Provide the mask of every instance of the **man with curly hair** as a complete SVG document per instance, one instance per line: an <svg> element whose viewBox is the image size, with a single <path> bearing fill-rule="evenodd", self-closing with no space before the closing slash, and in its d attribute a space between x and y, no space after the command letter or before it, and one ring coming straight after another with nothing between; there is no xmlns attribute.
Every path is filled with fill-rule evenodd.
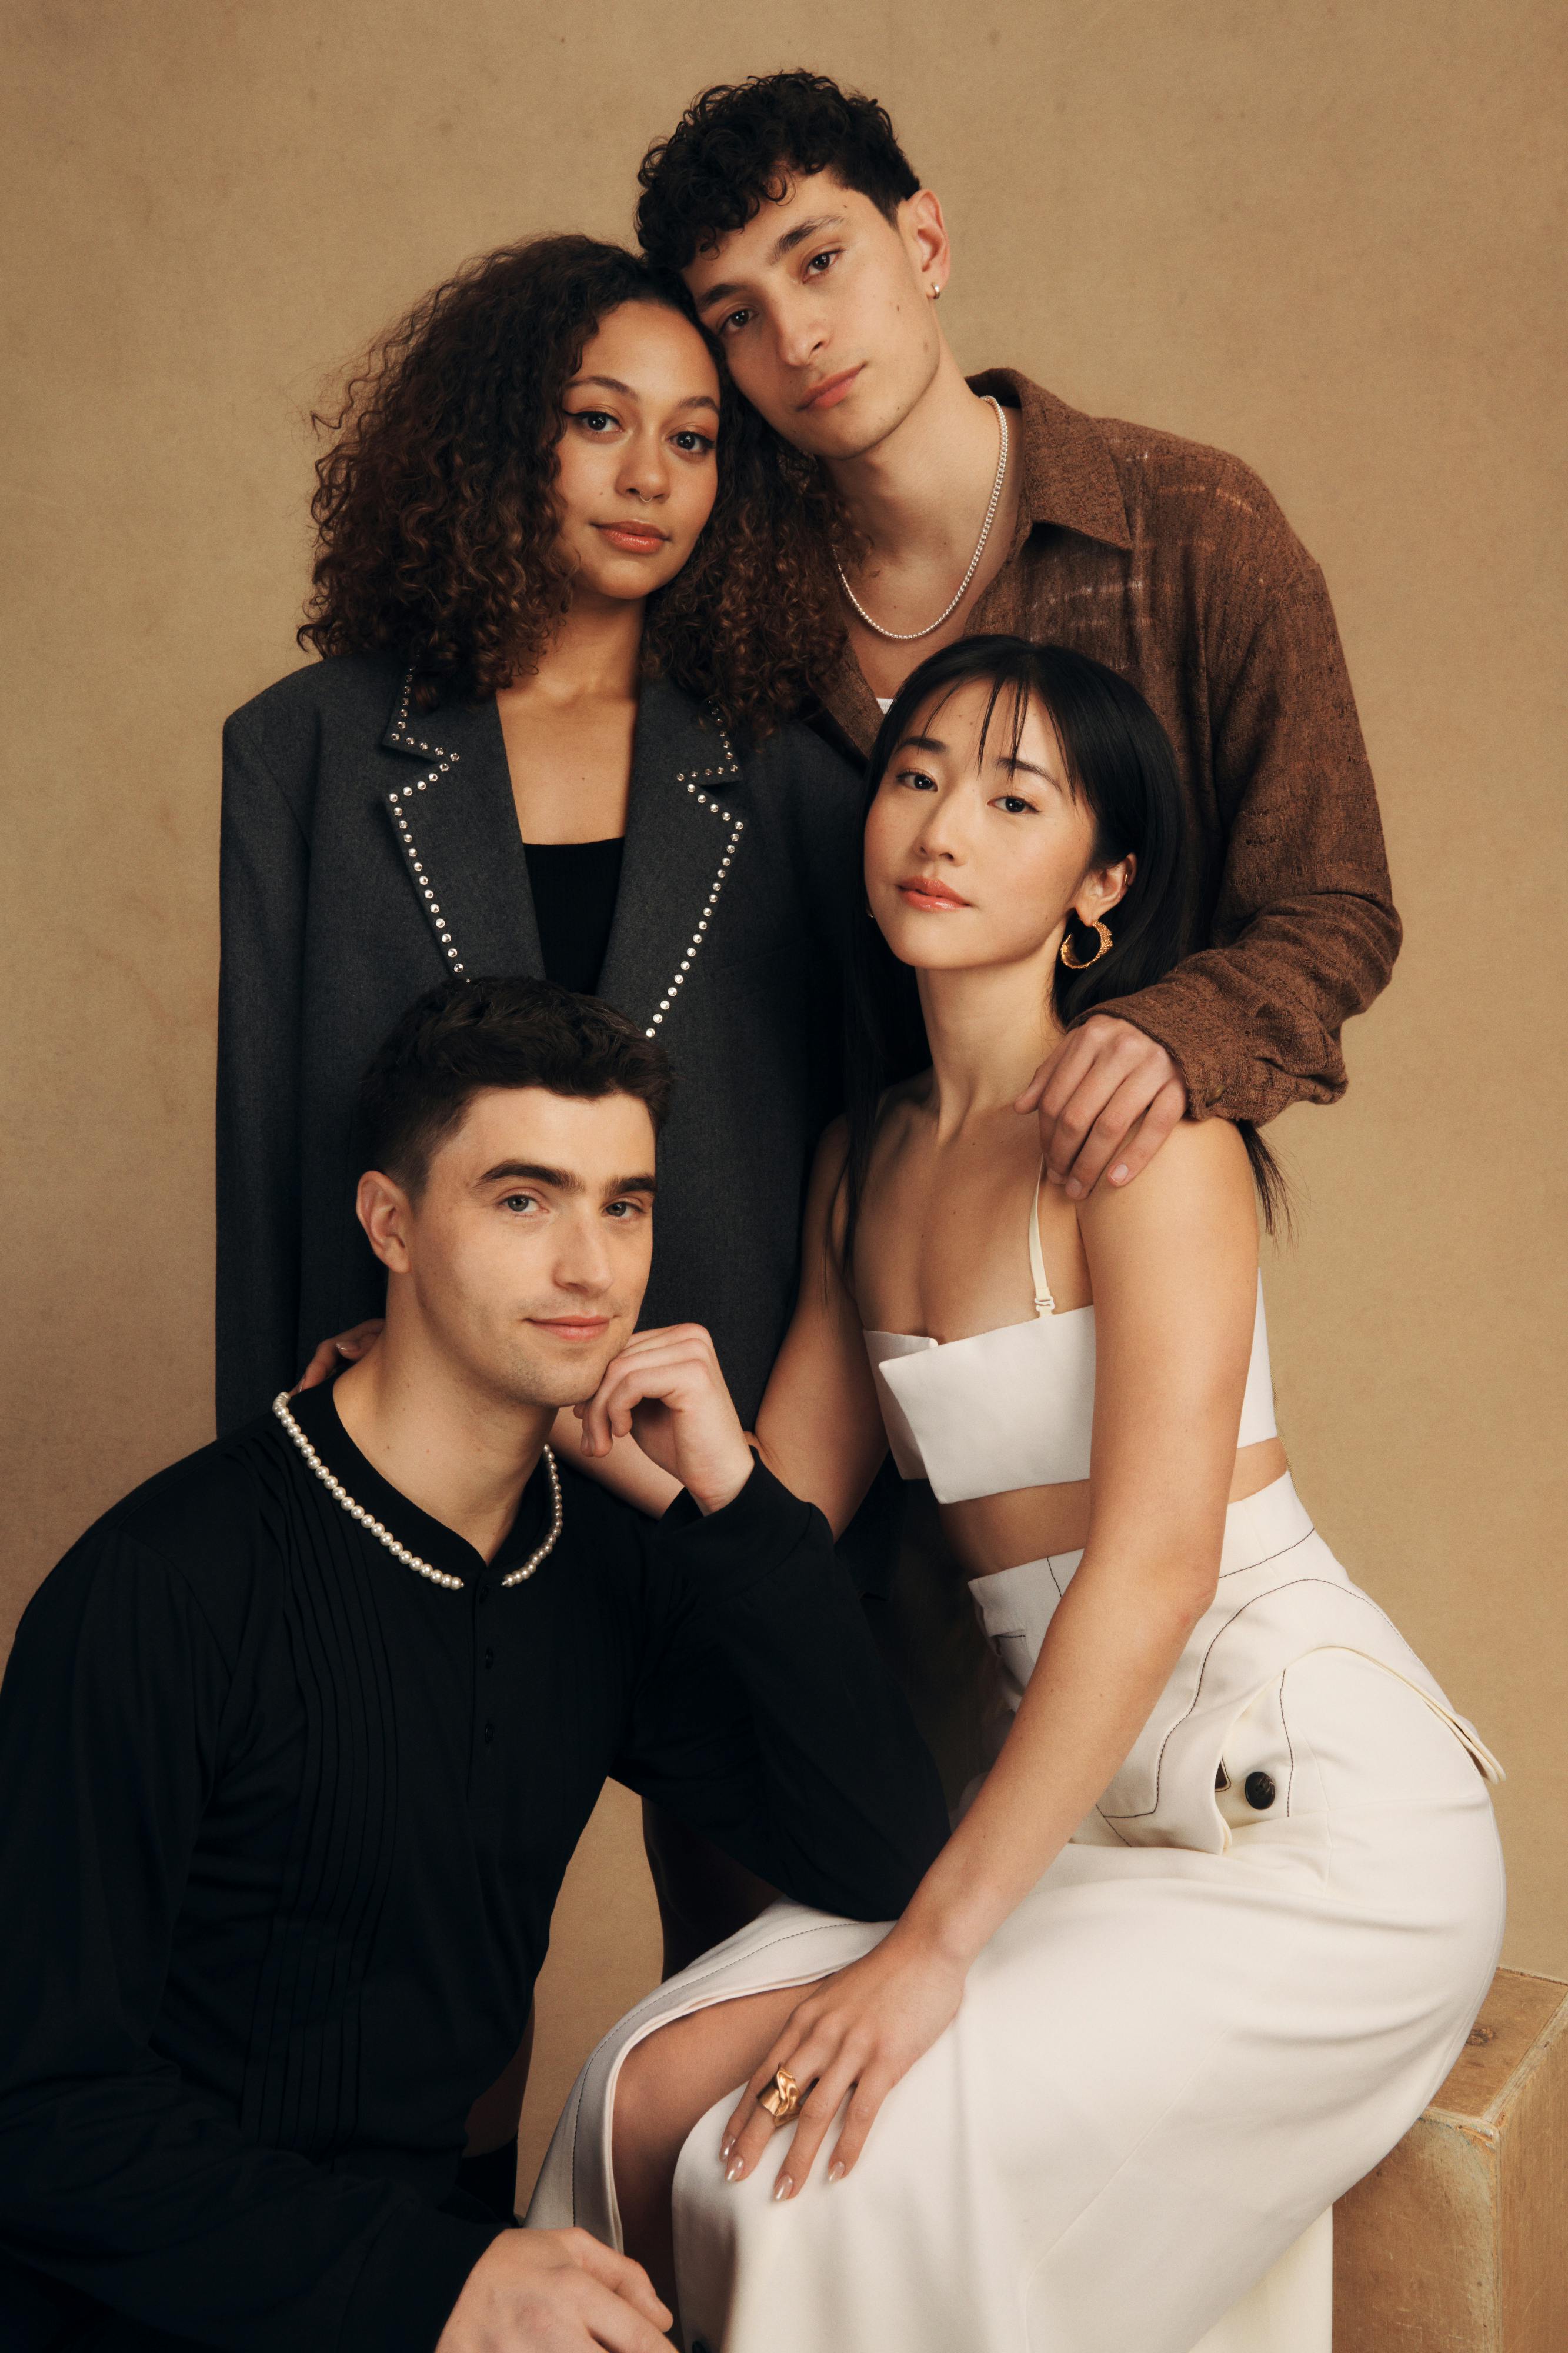
<svg viewBox="0 0 1568 2353"><path fill-rule="evenodd" d="M1062 643L1096 657L1136 682L1173 736L1200 845L1199 950L1162 983L1079 1025L1020 1102L1039 1111L1048 1176L1075 1197L1135 1178L1183 1116L1267 1122L1293 1101L1334 1101L1347 1084L1339 1032L1386 984L1400 941L1373 788L1324 580L1262 483L1237 459L1153 429L1084 416L1007 367L963 379L935 311L955 263L939 198L917 179L883 107L811 72L790 71L707 90L643 161L637 228L650 262L680 272L741 393L837 493L839 522L821 562L841 601L842 651L818 681L823 733L865 754L889 701L916 661L960 635L994 631Z"/></svg>

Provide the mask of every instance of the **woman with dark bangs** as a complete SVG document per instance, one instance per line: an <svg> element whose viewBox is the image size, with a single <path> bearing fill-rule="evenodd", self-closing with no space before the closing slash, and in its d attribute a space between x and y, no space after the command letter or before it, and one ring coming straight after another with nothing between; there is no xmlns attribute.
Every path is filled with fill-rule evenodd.
<svg viewBox="0 0 1568 2353"><path fill-rule="evenodd" d="M226 727L218 1105L217 1395L220 1430L264 1410L323 1341L376 1313L380 1272L356 1226L350 1109L356 1076L398 1012L442 976L542 975L603 996L668 1048L681 1084L662 1145L658 1240L646 1316L707 1324L738 1405L749 1421L787 1323L797 1269L799 1205L813 1145L839 1103L838 978L859 790L850 770L790 715L837 625L809 544L810 484L784 491L763 431L728 392L679 286L618 248L575 236L543 238L486 256L416 304L349 384L318 474L314 586L300 639L323 657L241 708Z"/></svg>
<svg viewBox="0 0 1568 2353"><path fill-rule="evenodd" d="M1012 1711L1005 1736L900 1920L879 1928L781 1903L642 2003L589 2061L542 2173L530 2224L579 2223L642 2260L697 2347L742 2353L1330 2353L1330 2208L1414 2123L1462 2047L1497 1962L1504 1899L1487 1750L1383 1613L1333 1557L1295 1492L1276 1423L1261 1288L1255 1181L1271 1217L1277 1180L1258 1143L1225 1118L1182 1122L1135 1185L1071 1198L1043 1181L1038 1138L1016 1108L1031 1071L1077 1018L1169 975L1188 947L1188 830L1170 740L1132 686L1080 652L979 635L939 650L907 679L877 737L867 789L846 1117L826 1135L812 1183L800 1303L754 1429L769 1467L842 1527L889 1447L904 1478L928 1482ZM589 1411L596 1443L630 1421L631 1379Z"/></svg>

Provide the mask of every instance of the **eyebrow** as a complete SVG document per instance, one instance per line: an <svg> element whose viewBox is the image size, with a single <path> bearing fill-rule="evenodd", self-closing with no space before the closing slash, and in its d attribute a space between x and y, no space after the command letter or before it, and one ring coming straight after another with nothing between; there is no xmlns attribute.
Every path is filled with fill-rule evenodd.
<svg viewBox="0 0 1568 2353"><path fill-rule="evenodd" d="M569 1196L580 1196L587 1190L581 1177L570 1170L519 1161L504 1161L488 1169L477 1182L482 1186L504 1179L534 1183ZM653 1196L657 1184L653 1174L643 1172L614 1179L603 1191L606 1201L634 1191Z"/></svg>
<svg viewBox="0 0 1568 2353"><path fill-rule="evenodd" d="M1014 755L998 754L995 765L1015 774L1028 775L1058 787L1061 781L1048 769ZM933 736L921 734L909 736L902 739L898 748L899 753L909 751L944 754L951 748L945 742Z"/></svg>
<svg viewBox="0 0 1568 2353"><path fill-rule="evenodd" d="M505 1178L536 1183L566 1194L580 1194L585 1189L581 1179L572 1172L543 1165L510 1160L494 1165L477 1180L481 1186Z"/></svg>
<svg viewBox="0 0 1568 2353"><path fill-rule="evenodd" d="M826 228L842 227L845 216L829 214L812 217L782 233L765 257L764 267L773 267L801 245ZM699 299L698 309L704 311L720 301L731 300L746 290L742 281L725 281L712 287Z"/></svg>
<svg viewBox="0 0 1568 2353"><path fill-rule="evenodd" d="M633 400L640 400L640 396L634 388L617 379L604 375L591 375L575 378L566 388L572 390L592 386L598 386ZM719 404L710 395L694 395L675 405L680 409L705 408L716 415L720 414Z"/></svg>

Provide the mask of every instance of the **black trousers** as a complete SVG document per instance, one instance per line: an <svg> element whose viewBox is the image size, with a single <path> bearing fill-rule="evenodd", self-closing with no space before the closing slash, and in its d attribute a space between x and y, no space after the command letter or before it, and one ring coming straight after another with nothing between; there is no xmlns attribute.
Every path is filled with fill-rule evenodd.
<svg viewBox="0 0 1568 2353"><path fill-rule="evenodd" d="M115 2316L85 2294L64 2286L0 2255L0 2353L191 2353L191 2341L145 2328Z"/></svg>
<svg viewBox="0 0 1568 2353"><path fill-rule="evenodd" d="M153 2329L114 2314L96 2300L0 2253L0 2353L193 2353L200 2341ZM454 2190L443 2208L472 2219L512 2221L518 2150L515 2140L503 2148L462 2161Z"/></svg>

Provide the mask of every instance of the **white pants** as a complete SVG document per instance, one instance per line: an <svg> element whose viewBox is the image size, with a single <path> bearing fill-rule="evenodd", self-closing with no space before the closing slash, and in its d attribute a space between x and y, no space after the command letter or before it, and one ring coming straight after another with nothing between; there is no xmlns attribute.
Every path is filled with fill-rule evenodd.
<svg viewBox="0 0 1568 2353"><path fill-rule="evenodd" d="M1418 2116L1461 2046L1496 1968L1503 1918L1502 1872L1490 1801L1473 1757L1427 1696L1390 1667L1343 1648L1321 1648L1276 1672L1226 1730L1223 1847L1132 1844L1092 1819L980 1953L954 2023L889 2094L854 2173L829 2187L823 2160L793 2200L772 2203L773 2166L726 2185L718 2149L733 2091L700 2122L680 2153L675 2186L677 2262L687 2346L752 2353L1188 2353ZM719 2000L818 1978L866 1951L886 1932L782 1904L648 1998L594 2054L558 2129L529 2219L535 2227L576 2221L618 2242L609 2148L615 2078L626 2050L663 2022ZM1291 2336L1258 2316L1246 2353L1328 2353L1326 2314ZM1293 1547L1297 1573L1331 1558L1316 1536ZM1249 1806L1244 1785L1260 1773L1275 1785L1267 1809Z"/></svg>

